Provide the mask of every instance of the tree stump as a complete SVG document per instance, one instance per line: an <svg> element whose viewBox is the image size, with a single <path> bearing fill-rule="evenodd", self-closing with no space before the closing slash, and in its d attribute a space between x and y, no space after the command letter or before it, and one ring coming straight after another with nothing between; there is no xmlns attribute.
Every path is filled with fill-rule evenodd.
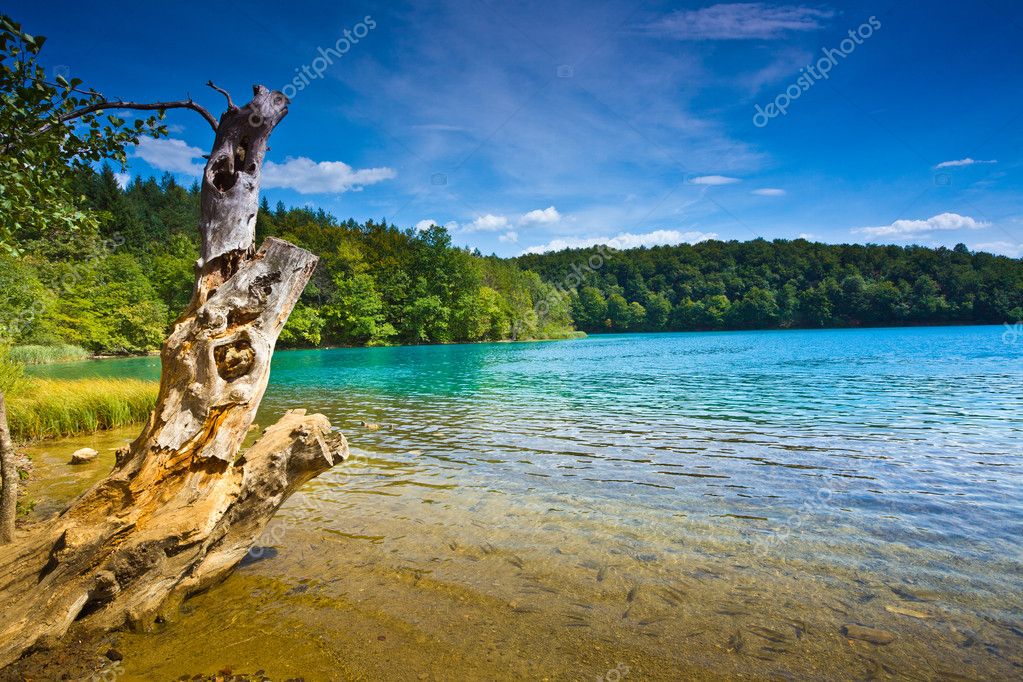
<svg viewBox="0 0 1023 682"><path fill-rule="evenodd" d="M144 629L175 609L183 598L225 577L245 555L277 509L303 483L348 457L347 443L323 416L292 409L241 456L237 455L267 386L274 345L282 328L317 263L315 255L279 239L268 238L257 251L253 247L261 169L270 133L286 114L289 101L283 94L255 85L253 99L241 109L231 104L221 117L202 182L201 253L191 302L175 323L161 350L162 374L157 405L139 437L119 453L113 471L54 518L17 530L12 544L4 547L0 559L0 667L9 663L34 646L61 637L74 622L104 630L128 626Z"/></svg>

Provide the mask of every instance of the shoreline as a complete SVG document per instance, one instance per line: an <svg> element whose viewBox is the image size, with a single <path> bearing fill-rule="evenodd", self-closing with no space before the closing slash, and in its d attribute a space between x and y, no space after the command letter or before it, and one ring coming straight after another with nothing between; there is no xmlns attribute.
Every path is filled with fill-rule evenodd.
<svg viewBox="0 0 1023 682"><path fill-rule="evenodd" d="M368 345L330 345L307 347L277 347L274 352L340 350L345 349L406 348L456 346L464 345L469 346L493 344L517 344L581 340L587 338L609 336L642 336L658 334L724 334L758 332L841 331L957 328L968 327L996 327L1003 328L1014 323L949 322L947 323L922 323L891 325L871 325L816 327L770 327L735 329L650 330L646 331L600 331L580 332L580 336L558 338L485 341L465 341L434 343L411 343ZM74 360L46 363L50 365L69 364L97 360L127 359L159 356L160 350L154 350L143 353L111 354L94 354L83 360Z"/></svg>

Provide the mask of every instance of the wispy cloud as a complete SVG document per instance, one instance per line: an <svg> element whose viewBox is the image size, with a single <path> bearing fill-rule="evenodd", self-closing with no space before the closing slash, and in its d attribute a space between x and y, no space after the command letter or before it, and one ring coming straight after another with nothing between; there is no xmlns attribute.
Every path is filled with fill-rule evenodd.
<svg viewBox="0 0 1023 682"><path fill-rule="evenodd" d="M739 73L735 74L734 84L741 87L750 94L754 94L760 91L763 87L783 81L788 81L799 75L799 69L810 63L814 56L812 52L796 47L787 47L780 49L770 57L770 61L753 72L746 74Z"/></svg>
<svg viewBox="0 0 1023 682"><path fill-rule="evenodd" d="M996 164L998 160L977 160L967 157L966 158L957 160L944 161L933 167L936 169L950 168L957 167L962 167L980 164Z"/></svg>
<svg viewBox="0 0 1023 682"><path fill-rule="evenodd" d="M419 193L435 171L449 169L446 188L456 189L461 206L504 214L525 240L522 214L545 206L521 203L526 196L539 197L562 212L561 225L569 221L564 209L571 205L573 217L606 196L611 203L628 193L651 198L638 214L648 212L670 190L679 167L711 169L718 174L740 176L759 171L769 156L756 144L744 140L716 113L699 111L696 100L721 82L697 51L680 51L660 41L638 41L625 30L609 37L599 51L593 51L591 25L618 25L629 12L621 3L556 3L545 11L479 6L486 11L467 10L464 3L442 0L429 8L401 14L408 30L393 32L393 48L379 54L359 52L343 83L357 95L340 108L354 120L371 120L395 142L378 145L391 166L403 168L395 185L408 194ZM559 63L572 64L574 55L594 53L571 79L559 79L545 85L553 67L543 50L516 51L512 60L506 51L526 34L538 45L556 46ZM415 208L422 215L445 215L455 210L447 194L432 185ZM427 37L442 34L466 37L441 45ZM458 78L444 77L458 64ZM542 228L545 223L530 223L530 228Z"/></svg>
<svg viewBox="0 0 1023 682"><path fill-rule="evenodd" d="M539 224L550 224L558 222L561 218L560 214L553 205L545 209L536 209L528 212L522 215L519 222L524 225Z"/></svg>
<svg viewBox="0 0 1023 682"><path fill-rule="evenodd" d="M784 196L786 193L784 189L776 188L760 188L752 191L751 193L755 195L762 196L773 197Z"/></svg>
<svg viewBox="0 0 1023 682"><path fill-rule="evenodd" d="M987 228L991 223L979 221L973 218L954 213L946 212L924 220L897 220L890 224L883 226L854 228L851 232L879 237L917 236L936 231L950 231L967 229L972 230Z"/></svg>
<svg viewBox="0 0 1023 682"><path fill-rule="evenodd" d="M518 240L518 233L512 230L505 233L499 236L499 241L503 243L516 243Z"/></svg>
<svg viewBox="0 0 1023 682"><path fill-rule="evenodd" d="M123 190L127 187L131 180L131 174L126 172L122 173L118 172L114 174L115 180L120 188Z"/></svg>
<svg viewBox="0 0 1023 682"><path fill-rule="evenodd" d="M550 251L558 251L571 248L581 248L603 244L616 249L626 249L644 246L671 245L683 243L695 243L716 238L717 234L695 231L658 230L646 233L631 233L623 232L611 237L566 237L554 239L547 243L530 247L523 253L542 253Z"/></svg>
<svg viewBox="0 0 1023 682"><path fill-rule="evenodd" d="M189 145L183 140L171 138L154 138L142 137L133 155L142 159L155 169L192 176L200 176L205 166L204 162L200 163L194 160L202 157L203 150Z"/></svg>
<svg viewBox="0 0 1023 682"><path fill-rule="evenodd" d="M740 182L740 179L721 175L707 175L690 178L689 182L696 185L715 186L737 183Z"/></svg>
<svg viewBox="0 0 1023 682"><path fill-rule="evenodd" d="M770 5L766 3L722 3L694 10L678 10L647 26L651 32L680 40L692 41L713 40L745 40L756 39L767 40L780 38L789 33L814 31L824 27L824 22L835 15L831 9L792 5Z"/></svg>
<svg viewBox="0 0 1023 682"><path fill-rule="evenodd" d="M290 188L302 194L333 193L340 193L394 178L396 174L393 169L386 167L363 169L355 169L342 161L329 161L315 162L305 157L290 157L280 164L270 161L264 164L262 179L263 186L269 188Z"/></svg>

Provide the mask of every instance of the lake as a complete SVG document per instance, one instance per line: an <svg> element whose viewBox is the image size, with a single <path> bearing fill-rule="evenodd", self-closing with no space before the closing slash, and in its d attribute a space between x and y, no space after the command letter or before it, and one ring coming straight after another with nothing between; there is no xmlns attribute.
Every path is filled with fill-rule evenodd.
<svg viewBox="0 0 1023 682"><path fill-rule="evenodd" d="M187 602L179 616L156 633L123 635L125 679L170 678L229 667L238 674L263 670L270 678L341 679L1011 679L1023 676L1023 458L1023 342L1001 327L608 335L572 341L279 352L257 422L265 426L293 406L322 412L347 435L355 457L309 484L281 510L248 560L222 585ZM105 472L114 448L136 434L135 428L34 446L41 476L32 489L45 513ZM158 377L155 357L44 367L43 375ZM67 471L66 453L82 444L98 445L107 460L93 472ZM883 645L856 638L856 625L873 628L894 639Z"/></svg>

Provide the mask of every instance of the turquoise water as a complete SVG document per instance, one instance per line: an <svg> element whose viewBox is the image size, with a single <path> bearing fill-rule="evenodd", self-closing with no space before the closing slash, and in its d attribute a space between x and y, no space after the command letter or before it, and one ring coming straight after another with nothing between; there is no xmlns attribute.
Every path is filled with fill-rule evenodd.
<svg viewBox="0 0 1023 682"><path fill-rule="evenodd" d="M413 523L422 546L476 534L520 563L540 556L560 587L573 584L574 572L614 567L624 585L637 584L705 583L706 600L727 601L739 584L758 584L758 605L685 611L706 642L682 662L671 658L686 631L662 630L638 659L655 679L684 664L745 674L768 660L799 675L853 670L862 658L914 675L970 671L978 677L1012 677L1021 667L1023 571L1023 457L1023 339L1014 345L1001 327L934 328L592 336L575 341L279 352L258 421L264 425L289 407L324 412L364 458L347 473L331 472L282 513L283 523L310 531L338 532L404 547L403 565L416 563L415 548L401 544ZM806 651L775 652L777 641L756 631L781 608L800 622L815 622L824 638ZM46 374L158 377L158 361L145 358L48 367ZM490 556L485 546L477 558L447 558L450 582L469 581L490 597L509 589L500 570L481 573L479 560ZM893 631L900 637L890 647L858 643L835 634L850 621ZM617 631L630 619L617 611L588 625L624 647L630 639ZM575 557L557 571L550 555ZM733 629L746 646L728 646ZM646 603L631 591L624 605ZM754 641L768 645L753 661ZM423 566L435 571L438 562L423 556ZM359 514L356 530L342 517ZM381 425L378 430L361 428L363 420Z"/></svg>

